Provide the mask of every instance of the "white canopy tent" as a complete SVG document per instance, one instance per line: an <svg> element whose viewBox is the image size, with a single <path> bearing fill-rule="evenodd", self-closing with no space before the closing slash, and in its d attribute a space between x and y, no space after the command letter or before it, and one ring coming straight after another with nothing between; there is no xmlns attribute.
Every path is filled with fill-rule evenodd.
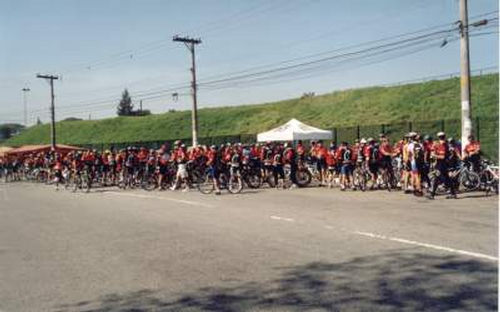
<svg viewBox="0 0 500 312"><path fill-rule="evenodd" d="M292 119L283 125L268 131L257 134L257 141L261 142L270 141L286 141L309 140L327 140L332 139L332 131L324 130L307 125L295 119Z"/></svg>

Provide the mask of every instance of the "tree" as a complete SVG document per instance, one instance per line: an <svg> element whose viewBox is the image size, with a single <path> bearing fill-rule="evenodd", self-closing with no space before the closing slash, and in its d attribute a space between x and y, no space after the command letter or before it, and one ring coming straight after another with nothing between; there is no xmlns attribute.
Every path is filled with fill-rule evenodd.
<svg viewBox="0 0 500 312"><path fill-rule="evenodd" d="M19 124L1 124L0 127L0 140L4 140L8 139L13 136L18 134L25 128L23 125Z"/></svg>
<svg viewBox="0 0 500 312"><path fill-rule="evenodd" d="M122 94L122 98L117 108L117 112L118 116L128 116L133 115L133 106L129 93L127 89L125 89Z"/></svg>
<svg viewBox="0 0 500 312"><path fill-rule="evenodd" d="M38 117L37 118L37 122L36 123L37 125L41 125L42 123L41 119Z"/></svg>

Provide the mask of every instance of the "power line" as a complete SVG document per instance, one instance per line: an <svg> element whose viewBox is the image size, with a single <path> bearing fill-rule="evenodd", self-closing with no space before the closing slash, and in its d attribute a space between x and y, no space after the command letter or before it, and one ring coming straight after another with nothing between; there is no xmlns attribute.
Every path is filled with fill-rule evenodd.
<svg viewBox="0 0 500 312"><path fill-rule="evenodd" d="M225 74L230 76L223 79L207 80L202 80L199 86L208 85L217 85L227 81L232 82L236 80L240 80L272 74L275 72L285 71L297 68L298 71L301 68L339 58L353 57L353 56L385 47L401 45L401 43L415 41L419 39L423 39L434 36L438 36L452 32L454 29L441 30L409 38L404 37L413 34L420 34L425 30L430 30L439 29L446 25L450 26L450 22L446 24L429 27L413 32L366 42L343 48L317 53L275 63L276 64L285 64L292 63L296 60L307 59L316 56L325 55L329 53L352 49L352 47L357 47L366 46L371 43L388 41L387 40L393 38L405 38L405 39L395 42L392 42L377 46L342 54L337 54L323 58L297 64L270 69L265 71L256 72L252 72L252 68L227 74ZM189 85L183 84L179 84L166 89L162 87L147 90L139 91L134 97L142 99L151 99L160 97L167 92L174 91L181 89L189 88ZM110 100L111 102L119 99L116 97L103 98L79 102L82 105L61 106L61 110L79 107L86 107L97 106L100 104L109 105ZM237 75L235 74L249 72L247 75ZM264 66L256 66L257 69ZM489 20L495 20L494 18Z"/></svg>

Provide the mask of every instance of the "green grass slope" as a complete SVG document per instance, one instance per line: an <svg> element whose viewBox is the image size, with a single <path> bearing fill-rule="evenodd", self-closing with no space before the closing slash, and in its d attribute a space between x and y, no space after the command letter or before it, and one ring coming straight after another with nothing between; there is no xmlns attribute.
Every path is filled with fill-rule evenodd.
<svg viewBox="0 0 500 312"><path fill-rule="evenodd" d="M460 119L460 83L458 78L389 87L373 87L341 91L303 99L294 99L265 104L199 109L200 137L207 137L257 133L271 128L287 121L292 118L296 118L308 124L323 128L328 128L358 125L375 125L383 123L387 124L408 121L454 119ZM191 134L190 111L180 111L142 117L121 117L90 121L80 121L58 122L56 126L58 142L69 144L93 144L169 140L180 138L189 138ZM489 74L472 78L473 117L487 117L498 116L498 74ZM50 139L50 124L45 124L29 128L5 143L9 145L17 145L39 143L48 143Z"/></svg>

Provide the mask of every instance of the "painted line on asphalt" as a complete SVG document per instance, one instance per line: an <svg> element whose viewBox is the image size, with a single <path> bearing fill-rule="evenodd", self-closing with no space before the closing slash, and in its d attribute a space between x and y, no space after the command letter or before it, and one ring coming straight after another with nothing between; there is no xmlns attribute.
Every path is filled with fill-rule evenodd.
<svg viewBox="0 0 500 312"><path fill-rule="evenodd" d="M165 200L178 203L195 206L200 206L210 208L214 208L215 206L209 204L197 202L195 201L191 201L160 196L156 196L140 194L126 193L117 192L113 191L108 191L103 194L111 194L115 195L124 196L134 197L141 198L154 199Z"/></svg>
<svg viewBox="0 0 500 312"><path fill-rule="evenodd" d="M486 259L492 261L498 261L499 259L495 257L489 255L473 252L457 249L442 246L414 241L400 238L392 237L371 233L356 231L355 230L354 234L361 235L367 237L398 242L400 243L412 245L444 251L465 255L478 258Z"/></svg>
<svg viewBox="0 0 500 312"><path fill-rule="evenodd" d="M295 222L295 220L291 218L282 217L271 215L273 216L270 216L271 219L276 220L291 222Z"/></svg>

